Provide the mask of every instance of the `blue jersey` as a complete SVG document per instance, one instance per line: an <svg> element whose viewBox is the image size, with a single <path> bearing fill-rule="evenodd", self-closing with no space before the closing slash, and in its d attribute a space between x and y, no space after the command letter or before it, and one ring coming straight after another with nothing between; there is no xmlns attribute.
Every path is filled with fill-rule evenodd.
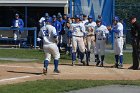
<svg viewBox="0 0 140 93"><path fill-rule="evenodd" d="M22 19L18 18L20 19L14 19L12 22L12 26L15 27L23 28L24 27L24 23ZM24 30L19 30L22 32Z"/></svg>
<svg viewBox="0 0 140 93"><path fill-rule="evenodd" d="M59 35L60 31L61 33L62 27L60 22L56 20L57 21L53 21L52 24L56 29L57 34Z"/></svg>

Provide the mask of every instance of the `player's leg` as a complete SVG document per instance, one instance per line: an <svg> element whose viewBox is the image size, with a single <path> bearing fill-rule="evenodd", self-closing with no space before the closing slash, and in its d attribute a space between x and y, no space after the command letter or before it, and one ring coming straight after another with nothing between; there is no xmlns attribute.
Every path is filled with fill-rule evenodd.
<svg viewBox="0 0 140 93"><path fill-rule="evenodd" d="M116 38L114 42L114 47L115 59L115 67L118 68L119 55L118 50L118 42Z"/></svg>
<svg viewBox="0 0 140 93"><path fill-rule="evenodd" d="M97 40L96 40L94 52L96 60L97 60L96 66L98 66L100 62L99 55L100 44L98 43L101 41Z"/></svg>
<svg viewBox="0 0 140 93"><path fill-rule="evenodd" d="M87 48L86 55L86 59L87 65L89 65L90 59L90 53L91 41L91 37L87 37Z"/></svg>
<svg viewBox="0 0 140 93"><path fill-rule="evenodd" d="M119 56L119 60L120 62L118 67L120 68L123 67L123 38L121 36L118 40L118 46Z"/></svg>
<svg viewBox="0 0 140 93"><path fill-rule="evenodd" d="M80 52L80 60L83 64L84 66L85 64L84 60L83 62L85 51L85 45L82 37L78 37L78 45Z"/></svg>
<svg viewBox="0 0 140 93"><path fill-rule="evenodd" d="M76 60L76 56L77 44L77 37L72 37L72 65L74 65Z"/></svg>
<svg viewBox="0 0 140 93"><path fill-rule="evenodd" d="M101 40L100 45L101 58L101 65L99 65L103 67L103 65L105 54L105 40Z"/></svg>
<svg viewBox="0 0 140 93"><path fill-rule="evenodd" d="M51 59L51 54L47 52L49 51L45 50L44 49L45 55L44 66L43 70L43 74L45 74L46 75L49 63Z"/></svg>
<svg viewBox="0 0 140 93"><path fill-rule="evenodd" d="M60 73L59 69L58 71L58 66L59 62L60 54L59 50L56 44L51 44L50 48L49 46L49 50L50 50L52 55L54 59L54 72L56 73Z"/></svg>

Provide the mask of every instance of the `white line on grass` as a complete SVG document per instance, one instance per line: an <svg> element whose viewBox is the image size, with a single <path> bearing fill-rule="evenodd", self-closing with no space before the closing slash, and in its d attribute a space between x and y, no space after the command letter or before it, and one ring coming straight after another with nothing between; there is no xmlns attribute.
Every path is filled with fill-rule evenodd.
<svg viewBox="0 0 140 93"><path fill-rule="evenodd" d="M10 81L14 80L27 78L32 77L30 76L23 76L21 77L17 77L4 79L1 79L0 82Z"/></svg>
<svg viewBox="0 0 140 93"><path fill-rule="evenodd" d="M35 75L33 76L27 76L15 77L11 78L1 79L0 82L13 81L15 80L28 78L34 77L38 76L36 77L41 76L43 75Z"/></svg>

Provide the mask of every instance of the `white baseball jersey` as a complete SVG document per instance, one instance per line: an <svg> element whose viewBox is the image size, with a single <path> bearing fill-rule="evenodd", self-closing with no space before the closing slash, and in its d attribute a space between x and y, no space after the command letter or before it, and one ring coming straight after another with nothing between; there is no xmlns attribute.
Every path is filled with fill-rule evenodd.
<svg viewBox="0 0 140 93"><path fill-rule="evenodd" d="M88 21L88 20L84 20L82 21L85 26L85 22L86 24Z"/></svg>
<svg viewBox="0 0 140 93"><path fill-rule="evenodd" d="M90 22L86 22L85 24L85 28L87 35L94 35L94 32L96 24L95 22L91 22L90 24Z"/></svg>
<svg viewBox="0 0 140 93"><path fill-rule="evenodd" d="M95 28L96 40L101 39L105 39L106 38L106 34L109 33L109 32L106 26L102 25L100 27L96 26Z"/></svg>
<svg viewBox="0 0 140 93"><path fill-rule="evenodd" d="M19 20L16 20L15 23L15 27L18 27L19 25Z"/></svg>
<svg viewBox="0 0 140 93"><path fill-rule="evenodd" d="M41 37L43 37L43 43L45 44L56 43L56 41L54 37L55 35L56 37L57 33L55 27L54 27L51 25L48 25L44 26L44 28L41 29L38 36ZM45 28L45 31L44 29Z"/></svg>
<svg viewBox="0 0 140 93"><path fill-rule="evenodd" d="M70 27L71 32L72 30L72 35L75 36L84 36L85 30L84 24L79 22L80 23L72 23Z"/></svg>
<svg viewBox="0 0 140 93"><path fill-rule="evenodd" d="M120 33L115 33L115 35L113 35L117 38L118 37L123 37L123 27L122 23L118 22L117 25L113 26L113 27L114 30L118 30L119 32Z"/></svg>
<svg viewBox="0 0 140 93"><path fill-rule="evenodd" d="M56 42L56 38L53 37L57 35L55 27L54 27L51 25L47 25L43 28L47 28L44 30L45 29L41 29L38 36L41 37L43 37L43 47L45 54L45 60L46 60L50 61L51 59L51 55L52 55L54 59L58 60L60 57L59 49L58 48Z"/></svg>
<svg viewBox="0 0 140 93"><path fill-rule="evenodd" d="M100 50L100 54L103 55L105 55L105 43L106 33L110 33L109 32L106 26L102 25L100 27L96 26L95 29L96 38L95 47L95 52L94 50L95 54L99 54L99 50Z"/></svg>

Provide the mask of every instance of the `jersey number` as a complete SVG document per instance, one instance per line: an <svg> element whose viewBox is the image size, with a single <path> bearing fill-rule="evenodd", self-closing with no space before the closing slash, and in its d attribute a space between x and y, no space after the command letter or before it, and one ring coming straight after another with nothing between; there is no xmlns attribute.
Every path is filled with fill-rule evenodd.
<svg viewBox="0 0 140 93"><path fill-rule="evenodd" d="M48 30L43 30L44 37L45 36L49 36Z"/></svg>

